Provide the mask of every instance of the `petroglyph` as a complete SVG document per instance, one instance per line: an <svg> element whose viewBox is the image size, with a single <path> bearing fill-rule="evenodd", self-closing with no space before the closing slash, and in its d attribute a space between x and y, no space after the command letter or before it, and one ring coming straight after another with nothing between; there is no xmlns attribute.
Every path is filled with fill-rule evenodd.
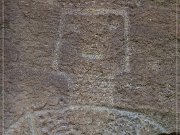
<svg viewBox="0 0 180 135"><path fill-rule="evenodd" d="M169 1L157 2L163 0L134 0L130 1L124 0L115 0L111 1L99 0L94 1L86 0L27 0L17 1L7 0L4 6L6 10L5 17L7 21L5 29L5 83L5 95L4 104L5 122L4 126L6 134L13 135L63 135L67 134L88 135L129 135L154 135L162 132L166 132L164 128L170 132L175 131L175 81L175 36L176 38L175 29L176 15L175 8L175 0Z"/></svg>
<svg viewBox="0 0 180 135"><path fill-rule="evenodd" d="M86 60L90 59L95 60L99 60L103 59L103 55L99 54L100 55L90 54L86 54L82 53L82 57L88 59Z"/></svg>
<svg viewBox="0 0 180 135"><path fill-rule="evenodd" d="M76 75L76 82L73 89L80 89L81 91L79 97L77 94L77 101L82 103L87 102L91 104L101 103L113 105L113 93L115 85L114 80L116 74L119 74L119 69L123 72L130 72L130 65L129 61L130 57L130 48L128 44L129 40L129 18L127 13L126 8L118 9L119 10L111 9L102 9L104 8L97 9L88 8L84 9L78 9L74 10L70 9L62 9L62 19L60 20L59 33L59 37L55 46L54 60L53 64L54 70L58 71L61 64L59 61L60 57L60 53L64 53L66 52L61 52L61 48L65 39L62 39L63 35L65 31L62 27L67 25L66 33L68 32L72 33L85 34L89 32L93 32L92 34L94 35L93 39L99 39L93 43L84 43L83 47L81 47L81 57L78 59L83 59L88 62L91 63L91 62L98 67L100 63L106 64L109 61L103 61L107 52L105 52L105 48L103 47L103 43L99 42L98 40L105 42L110 37L100 37L96 34L100 31L103 32L101 28L96 25L90 25L90 29L86 31L86 30L82 29L86 24L77 23L72 23L73 18L68 25L66 17L70 18L73 16L82 16L84 21L86 17L94 16L95 17L101 15L105 17L112 14L117 16L121 16L123 21L122 24L116 20L115 23L110 25L110 27L108 23L107 27L109 27L110 31L117 29L121 24L122 26L123 36L118 38L123 38L124 50L124 56L122 66L121 64L119 68L116 63L112 63L109 65L109 69L111 72L101 74L107 70L102 67L101 72L97 71L96 67L93 69L88 69L90 73L82 74L82 77ZM101 92L102 97L96 97L94 93ZM92 24L103 24L102 27L104 23L101 19L101 22L97 21L98 22L92 22ZM82 95L87 98L82 99ZM71 36L67 40L71 40ZM81 38L76 37L77 40ZM72 41L70 44L74 44ZM68 60L65 57L64 60ZM72 96L75 96L74 92ZM85 101L89 99L91 101ZM65 46L70 46L69 44ZM110 58L112 56L109 54ZM80 32L83 31L83 33ZM74 42L74 37L73 40ZM112 38L113 41L113 37Z"/></svg>
<svg viewBox="0 0 180 135"><path fill-rule="evenodd" d="M54 58L53 65L52 65L54 70L57 71L59 70L58 63L59 56L60 42L58 41L55 46L54 53Z"/></svg>
<svg viewBox="0 0 180 135"><path fill-rule="evenodd" d="M129 40L129 26L130 28L129 23L129 18L127 12L124 12L123 16L124 18L124 30L125 28L124 35L126 45L125 56L125 67L124 71L126 72L130 72L130 62L129 64L130 55L131 51L130 53Z"/></svg>
<svg viewBox="0 0 180 135"><path fill-rule="evenodd" d="M54 48L54 53L53 51L54 55L54 58L52 66L55 71L59 71L59 55L60 51L59 51L62 45L62 33L64 29L64 22L63 18L64 20L63 15L61 20L60 18L58 33L59 34L58 37L57 41Z"/></svg>
<svg viewBox="0 0 180 135"><path fill-rule="evenodd" d="M28 113L22 117L17 122L10 126L10 128L6 131L6 135L14 135L16 131L21 129L22 124L29 119L30 121L30 127L33 135L39 135L43 134L54 135L61 135L59 134L65 135L73 133L80 135L83 133L88 133L95 134L99 133L103 135L115 135L124 134L139 135L143 135L145 129L147 134L152 133L156 133L167 132L163 127L152 119L140 113L126 111L124 110L120 110L112 108L97 106L87 106L89 105L83 106L78 105L76 106L70 106L62 108L58 110L48 110L36 111L32 113L33 114ZM38 121L39 127L35 129L34 125L36 124L35 121ZM95 130L90 132L90 129L95 125Z"/></svg>
<svg viewBox="0 0 180 135"><path fill-rule="evenodd" d="M62 47L62 42L63 26L65 26L66 25L65 18L66 15L72 15L77 16L75 15L84 16L92 16L103 15L107 15L111 14L118 15L122 16L124 20L124 36L126 49L125 52L125 58L124 62L125 67L124 68L124 72L129 72L130 70L130 66L129 59L130 55L129 38L129 19L128 14L126 10L126 8L118 9L119 10L111 9L94 9L88 8L90 9L80 9L74 10L66 9L62 9L62 19L60 20L59 31L59 38L57 39L57 43L55 44L54 57L53 66L55 70L58 70L58 64L59 56L60 50L59 52L61 45ZM103 59L103 54L88 54L82 53L82 57L90 59ZM73 28L71 24L71 27L68 27L68 29L70 28L74 31L78 31L78 33L81 32L77 30L79 26L74 26ZM116 27L114 26L110 26L111 29L113 29Z"/></svg>

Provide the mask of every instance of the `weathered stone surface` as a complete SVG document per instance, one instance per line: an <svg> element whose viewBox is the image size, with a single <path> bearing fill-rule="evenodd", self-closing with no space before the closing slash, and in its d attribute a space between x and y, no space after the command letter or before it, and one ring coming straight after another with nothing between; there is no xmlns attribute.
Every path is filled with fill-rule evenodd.
<svg viewBox="0 0 180 135"><path fill-rule="evenodd" d="M14 1L6 0L5 5L5 96L5 134L10 135L19 135L23 134L32 135L117 135L153 135L164 132L170 132L175 131L176 107L176 34L176 18L175 1L159 0L135 0L95 1L75 0L71 1L53 0L34 0Z"/></svg>

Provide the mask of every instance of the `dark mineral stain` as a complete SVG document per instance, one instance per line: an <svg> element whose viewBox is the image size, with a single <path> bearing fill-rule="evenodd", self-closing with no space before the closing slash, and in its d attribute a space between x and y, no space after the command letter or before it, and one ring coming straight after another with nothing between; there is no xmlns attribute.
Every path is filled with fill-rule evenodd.
<svg viewBox="0 0 180 135"><path fill-rule="evenodd" d="M173 133L168 134L166 133L162 133L158 135L180 135L180 133L173 132Z"/></svg>

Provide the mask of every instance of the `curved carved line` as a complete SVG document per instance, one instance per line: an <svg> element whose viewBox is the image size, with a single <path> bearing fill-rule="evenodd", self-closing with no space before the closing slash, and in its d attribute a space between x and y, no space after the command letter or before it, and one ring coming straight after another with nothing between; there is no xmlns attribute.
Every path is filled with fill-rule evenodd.
<svg viewBox="0 0 180 135"><path fill-rule="evenodd" d="M67 111L68 110L75 110L80 109L93 110L99 112L103 112L114 113L118 115L119 113L121 116L125 116L132 119L136 119L137 118L141 120L142 121L146 122L151 125L156 129L160 130L162 132L167 132L165 128L164 128L159 124L152 119L151 119L148 117L143 115L143 114L136 112L130 112L125 110L121 110L113 108L110 108L102 106L86 105L70 105L72 106L65 107L61 109L57 110L48 110L36 111L33 113L34 115L45 114L50 112L57 113L62 113ZM27 113L18 120L20 121L18 121L9 127L9 128L5 134L9 134L8 133L16 128L18 128L19 125L20 127L21 122L22 122L27 118L29 118L29 112Z"/></svg>
<svg viewBox="0 0 180 135"><path fill-rule="evenodd" d="M68 110L73 110L82 109L93 110L99 112L103 112L105 111L109 113L113 113L120 114L122 116L124 116L134 119L138 118L143 121L149 123L151 126L152 124L154 128L158 129L162 132L168 132L163 127L152 119L151 119L148 117L143 115L143 114L136 112L131 112L123 110L118 110L118 109L99 106L89 105L71 105L73 106L69 106L59 110L48 110L40 111L36 111L35 114L44 114L50 112L58 112L62 113Z"/></svg>

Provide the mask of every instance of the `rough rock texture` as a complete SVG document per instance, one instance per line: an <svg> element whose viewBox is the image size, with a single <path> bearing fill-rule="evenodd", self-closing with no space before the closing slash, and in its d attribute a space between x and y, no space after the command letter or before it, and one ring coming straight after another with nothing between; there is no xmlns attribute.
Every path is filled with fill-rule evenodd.
<svg viewBox="0 0 180 135"><path fill-rule="evenodd" d="M153 135L164 132L175 132L176 106L176 0L115 0L111 1L99 0L22 0L17 1L7 0L5 2L5 108L5 134L10 135ZM177 36L178 42L180 39L179 34Z"/></svg>

